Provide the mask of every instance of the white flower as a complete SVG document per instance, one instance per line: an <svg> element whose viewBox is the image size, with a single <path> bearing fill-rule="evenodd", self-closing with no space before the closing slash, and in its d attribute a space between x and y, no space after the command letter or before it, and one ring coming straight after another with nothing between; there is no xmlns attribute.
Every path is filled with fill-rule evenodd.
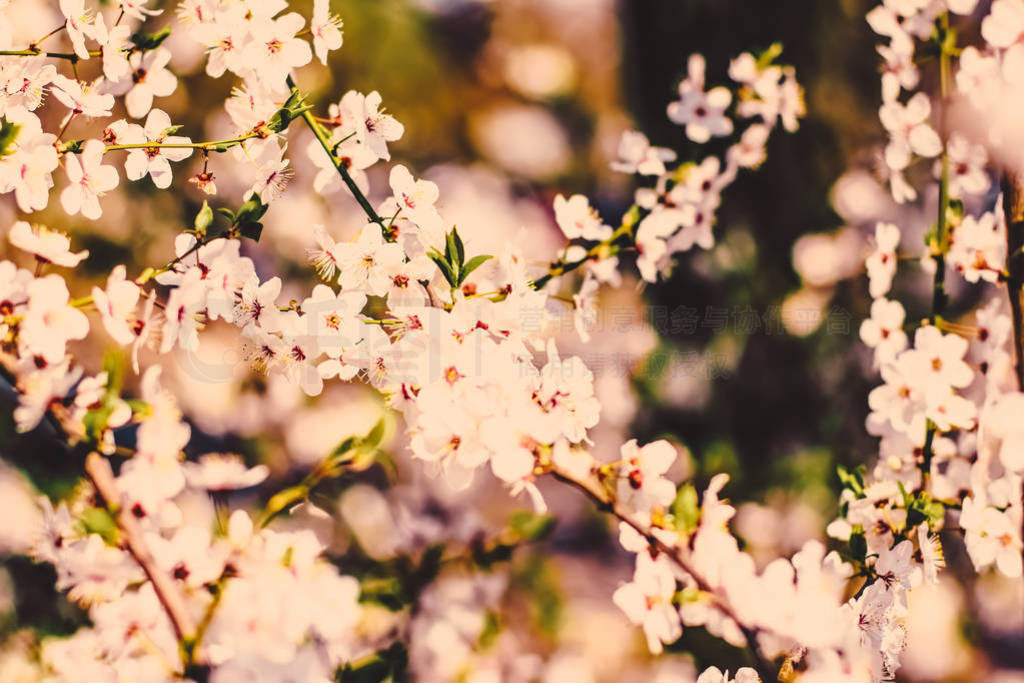
<svg viewBox="0 0 1024 683"><path fill-rule="evenodd" d="M170 161L180 161L192 155L192 148L171 148L154 146L129 150L125 163L126 177L131 180L138 180L149 174L156 187L164 189L170 186L172 179ZM169 116L160 109L152 109L147 116L141 139L135 139L135 136L129 135L125 143L141 143L148 142L172 144L185 144L191 142L190 138L165 134L172 127Z"/></svg>
<svg viewBox="0 0 1024 683"><path fill-rule="evenodd" d="M58 74L54 77L51 91L56 98L70 110L69 114L62 120L62 125L68 121L72 115L81 115L92 118L110 116L114 101L113 95L96 92L93 84L77 81Z"/></svg>
<svg viewBox="0 0 1024 683"><path fill-rule="evenodd" d="M118 0L118 4L121 10L126 16L134 18L144 22L148 17L157 16L161 14L163 10L155 10L144 7L148 0Z"/></svg>
<svg viewBox="0 0 1024 683"><path fill-rule="evenodd" d="M1007 243L1004 224L990 211L977 218L969 215L964 217L960 225L953 229L948 260L959 271L968 282L977 282L981 279L993 283L997 283L1005 268Z"/></svg>
<svg viewBox="0 0 1024 683"><path fill-rule="evenodd" d="M65 211L70 215L80 213L85 217L95 220L103 214L99 204L99 197L119 184L119 179L116 168L101 163L105 148L104 144L98 140L88 140L83 147L81 155L68 154L65 158L66 170L70 184L61 193L61 203Z"/></svg>
<svg viewBox="0 0 1024 683"><path fill-rule="evenodd" d="M676 459L677 451L669 442L662 440L639 447L636 440L632 439L624 444L620 450L621 462L617 490L618 501L628 509L647 515L653 507L658 506L665 509L671 504L676 495L675 483L663 476Z"/></svg>
<svg viewBox="0 0 1024 683"><path fill-rule="evenodd" d="M321 284L314 287L310 296L300 304L309 333L314 336L320 352L327 354L330 358L338 359L347 351L351 351L362 338L361 330L362 325L358 316L366 303L366 294L359 291L347 291L336 294L330 287Z"/></svg>
<svg viewBox="0 0 1024 683"><path fill-rule="evenodd" d="M651 654L661 654L664 643L672 643L683 634L679 616L672 602L676 589L676 580L667 557L663 556L653 559L646 553L639 553L633 581L620 586L613 595L613 601L626 615L632 623L642 626Z"/></svg>
<svg viewBox="0 0 1024 683"><path fill-rule="evenodd" d="M304 18L296 12L291 12L276 19L265 18L253 19L250 23L251 39L245 50L246 66L254 72L270 87L279 90L285 86L286 79L292 69L305 65L312 60L312 52L308 43L295 35L302 29L305 22Z"/></svg>
<svg viewBox="0 0 1024 683"><path fill-rule="evenodd" d="M959 67L956 76L957 89L964 95L969 97L984 91L999 78L1000 65L996 57L984 54L974 46L966 46L960 56Z"/></svg>
<svg viewBox="0 0 1024 683"><path fill-rule="evenodd" d="M18 432L26 432L35 429L55 400L63 400L82 374L82 368L70 368L69 360L65 358L62 362L46 364L42 369L37 369L35 359L27 361L32 364L32 370L20 374L17 385L18 395L18 405L12 413Z"/></svg>
<svg viewBox="0 0 1024 683"><path fill-rule="evenodd" d="M108 81L117 82L130 77L132 73L132 68L128 56L132 44L130 37L133 29L126 23L113 26L107 30L104 24L103 30L105 37L100 41L102 50L103 72ZM97 20L97 25L103 25L103 15L98 15Z"/></svg>
<svg viewBox="0 0 1024 683"><path fill-rule="evenodd" d="M712 666L700 674L695 683L761 683L761 680L756 671L749 667L742 667L737 670L735 678L730 679L728 670L723 672L716 667Z"/></svg>
<svg viewBox="0 0 1024 683"><path fill-rule="evenodd" d="M232 321L241 328L251 323L271 331L275 330L280 314L276 301L281 292L282 282L279 277L274 277L261 284L256 274L251 274L244 283L238 294Z"/></svg>
<svg viewBox="0 0 1024 683"><path fill-rule="evenodd" d="M317 247L306 250L309 260L321 278L326 281L334 279L339 265L337 256L335 252L337 243L330 235L321 223L313 227L313 236Z"/></svg>
<svg viewBox="0 0 1024 683"><path fill-rule="evenodd" d="M938 534L929 534L927 524L921 524L917 530L918 547L921 553L921 558L923 577L926 583L933 584L938 583L938 571L946 566L942 545Z"/></svg>
<svg viewBox="0 0 1024 683"><path fill-rule="evenodd" d="M902 360L902 355L897 358L895 363L882 365L881 374L884 384L874 389L869 393L868 402L873 414L870 419L875 419L881 422L888 421L894 429L904 433L916 442L923 442L925 430L924 405L923 389L912 372Z"/></svg>
<svg viewBox="0 0 1024 683"><path fill-rule="evenodd" d="M284 154L284 148L274 139L268 139L258 146L256 153L250 156L257 178L256 182L243 194L243 200L247 200L251 194L256 193L265 204L280 196L294 175Z"/></svg>
<svg viewBox="0 0 1024 683"><path fill-rule="evenodd" d="M892 285L892 280L896 272L898 263L896 251L900 238L900 230L895 224L880 222L876 225L875 238L876 245L875 249L868 257L865 263L869 279L869 287L871 298L879 298L888 293Z"/></svg>
<svg viewBox="0 0 1024 683"><path fill-rule="evenodd" d="M87 249L73 254L70 249L70 240L65 234L51 230L42 225L30 226L27 222L18 221L12 227L8 234L8 238L12 245L26 252L33 254L37 261L67 267L75 267L90 254Z"/></svg>
<svg viewBox="0 0 1024 683"><path fill-rule="evenodd" d="M387 271L403 262L403 250L398 244L385 242L376 224L368 224L353 241L338 243L334 251L340 271L338 281L343 290L361 290L371 295L384 296L391 284Z"/></svg>
<svg viewBox="0 0 1024 683"><path fill-rule="evenodd" d="M171 55L170 51L162 47L133 54L128 58L132 69L131 77L111 85L111 92L118 95L125 95L125 104L128 114L134 118L141 118L147 115L152 108L154 97L165 97L173 93L177 85L177 79L167 68Z"/></svg>
<svg viewBox="0 0 1024 683"><path fill-rule="evenodd" d="M367 146L351 138L343 142L343 138L349 134L346 127L339 126L335 128L331 136L331 142L334 146L334 154L341 163L345 165L352 179L363 193L368 193L369 183L365 170L371 166L378 160L378 156ZM344 184L332 160L319 141L314 139L307 145L307 154L317 167L318 170L313 182L314 190L318 193L324 195L336 192L343 188Z"/></svg>
<svg viewBox="0 0 1024 683"><path fill-rule="evenodd" d="M918 85L920 78L919 70L913 60L913 52L902 52L885 45L878 45L876 49L884 61L882 79L882 92L883 102L890 102L896 100L899 96L901 89L910 90Z"/></svg>
<svg viewBox="0 0 1024 683"><path fill-rule="evenodd" d="M597 241L606 239L612 234L612 228L602 223L597 211L590 206L589 201L584 195L574 195L567 200L563 195L559 194L554 201L554 209L557 222L563 233L569 239L581 238L586 240Z"/></svg>
<svg viewBox="0 0 1024 683"><path fill-rule="evenodd" d="M716 87L704 93L705 60L700 54L690 55L688 66L688 77L681 82L678 88L680 99L669 104L667 112L669 119L675 123L686 126L686 134L693 141L699 143L707 142L713 136L722 136L730 134L733 130L733 121L723 113L733 99L731 93L726 87Z"/></svg>
<svg viewBox="0 0 1024 683"><path fill-rule="evenodd" d="M899 584L906 589L910 587L910 576L914 567L913 554L913 545L909 540L904 540L892 548L886 548L881 550L875 563L874 568L879 577L887 586L891 587L895 584Z"/></svg>
<svg viewBox="0 0 1024 683"><path fill-rule="evenodd" d="M381 159L390 160L390 155L387 148L387 142L398 140L404 134L404 126L380 108L382 99L379 93L374 91L367 95L354 91L349 91L343 97L340 103L342 119L346 125L351 125L356 135L356 140L370 149Z"/></svg>
<svg viewBox="0 0 1024 683"><path fill-rule="evenodd" d="M949 160L949 188L950 196L957 198L963 198L985 194L990 186L990 180L986 170L987 154L983 145L970 143L965 137L954 132L948 140L946 149ZM935 169L941 176L941 163Z"/></svg>
<svg viewBox="0 0 1024 683"><path fill-rule="evenodd" d="M1008 48L1019 42L1024 34L1024 4L1017 0L995 0L992 4L990 14L981 21L981 29L982 37L992 46L998 48Z"/></svg>
<svg viewBox="0 0 1024 683"><path fill-rule="evenodd" d="M728 154L729 161L741 167L748 168L757 168L766 158L766 145L770 132L769 126L757 123L748 127L743 133L739 142L730 147Z"/></svg>
<svg viewBox="0 0 1024 683"><path fill-rule="evenodd" d="M863 321L859 332L861 340L869 347L875 349L875 366L893 362L897 354L905 349L909 342L906 334L902 329L905 317L905 311L902 305L897 301L892 301L881 297L874 300L871 307L871 317Z"/></svg>
<svg viewBox="0 0 1024 683"><path fill-rule="evenodd" d="M1022 542L1020 536L1020 525L1012 520L1008 512L1002 512L977 500L973 497L968 497L963 500L959 524L966 532L965 540L968 552L977 572L982 570L994 563L1003 574L1011 578L1020 578L1022 574Z"/></svg>
<svg viewBox="0 0 1024 683"><path fill-rule="evenodd" d="M914 338L914 348L903 353L900 358L902 367L909 370L918 386L927 387L929 391L946 390L950 387L962 388L970 384L974 374L969 365L962 360L968 349L968 341L957 334L943 334L937 327L928 325L917 329Z"/></svg>
<svg viewBox="0 0 1024 683"><path fill-rule="evenodd" d="M442 238L444 231L443 221L435 206L439 193L437 184L426 180L416 180L405 166L395 165L390 172L389 183L394 194L393 207L389 202L383 209L386 214L409 218L426 233L426 242L432 242Z"/></svg>
<svg viewBox="0 0 1024 683"><path fill-rule="evenodd" d="M200 457L198 462L187 462L183 465L186 478L190 486L213 491L222 491L246 488L258 485L266 479L269 473L269 468L263 464L250 468L246 466L240 456L226 453L210 453Z"/></svg>
<svg viewBox="0 0 1024 683"><path fill-rule="evenodd" d="M618 159L610 163L612 170L625 173L638 173L642 175L653 175L657 176L665 173L665 162L670 162L676 160L676 153L671 149L651 146L647 137L642 132L627 130L622 133L618 148Z"/></svg>
<svg viewBox="0 0 1024 683"><path fill-rule="evenodd" d="M122 346L134 342L136 337L129 325L129 317L134 311L141 292L140 288L133 282L126 279L126 266L118 265L111 271L105 290L95 286L92 291L93 300L100 315L104 326L110 335Z"/></svg>
<svg viewBox="0 0 1024 683"><path fill-rule="evenodd" d="M228 69L235 73L243 73L252 65L247 61L245 48L249 40L248 23L245 18L246 6L242 4L230 4L217 7L216 11L211 11L213 20L195 24L190 31L193 38L207 48L207 62L205 71L211 78L220 78Z"/></svg>
<svg viewBox="0 0 1024 683"><path fill-rule="evenodd" d="M55 146L56 136L42 131L38 117L28 111L15 109L6 113L5 117L8 121L20 127L7 155L0 159L0 192L14 191L19 210L26 212L44 209L49 201L49 192L53 185L52 172L60 162Z"/></svg>
<svg viewBox="0 0 1024 683"><path fill-rule="evenodd" d="M985 437L998 441L998 455L1002 465L1012 472L1019 473L1024 472L1024 421L1020 420L1024 406L1024 394L1015 391L1006 393L987 403L982 414L981 424Z"/></svg>
<svg viewBox="0 0 1024 683"><path fill-rule="evenodd" d="M942 151L942 143L937 133L927 122L931 109L930 100L924 92L918 92L904 105L897 101L885 102L879 110L879 118L890 134L890 141L885 151L885 162L893 170L898 171L906 168L911 163L912 153L924 157L934 157Z"/></svg>
<svg viewBox="0 0 1024 683"><path fill-rule="evenodd" d="M310 25L310 31L313 37L314 52L323 65L326 65L329 51L339 49L343 44L342 27L342 20L329 12L329 0L314 0L314 7Z"/></svg>
<svg viewBox="0 0 1024 683"><path fill-rule="evenodd" d="M76 55L83 60L89 59L89 52L85 44L85 37L95 37L95 14L90 10L86 10L84 6L84 0L60 0L59 4L61 12L64 16L66 21L64 28L73 46Z"/></svg>
<svg viewBox="0 0 1024 683"><path fill-rule="evenodd" d="M88 318L80 311L68 305L69 295L64 279L57 275L52 274L45 277L37 279L28 285L28 310L20 326L19 341L27 356L39 356L49 363L60 363L64 358L66 345L69 340L85 338L89 330Z"/></svg>

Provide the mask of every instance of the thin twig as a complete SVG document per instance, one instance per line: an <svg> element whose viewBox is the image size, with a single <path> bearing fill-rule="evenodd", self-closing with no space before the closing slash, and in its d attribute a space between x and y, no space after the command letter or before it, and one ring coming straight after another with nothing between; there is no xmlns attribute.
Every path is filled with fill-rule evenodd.
<svg viewBox="0 0 1024 683"><path fill-rule="evenodd" d="M157 597L168 616L177 639L183 643L193 639L195 632L195 625L186 605L184 595L180 592L170 576L158 567L145 541L140 523L130 510L122 507L116 482L108 460L97 452L93 451L86 458L85 471L108 509L116 518L123 537L125 546L152 584Z"/></svg>
<svg viewBox="0 0 1024 683"><path fill-rule="evenodd" d="M358 187L348 170L347 164L335 154L333 145L328 134L310 111L302 111L301 117L313 133L351 193L371 222L379 225L383 236L389 241L393 241L394 237L392 233L385 225L383 220L370 203L365 195ZM290 74L287 79L287 84L292 94L298 94L297 85Z"/></svg>
<svg viewBox="0 0 1024 683"><path fill-rule="evenodd" d="M664 554L693 579L697 587L713 599L715 607L738 626L746 641L746 647L763 681L776 681L777 675L772 666L760 653L757 644L758 628L745 626L739 619L731 606L695 569L688 558L679 547L669 545L655 535L650 527L638 521L618 507L614 499L594 477L589 481L581 481L553 466L549 472L555 479L572 487L581 492L594 502L600 510L607 512L628 525L647 539L648 543L659 552Z"/></svg>

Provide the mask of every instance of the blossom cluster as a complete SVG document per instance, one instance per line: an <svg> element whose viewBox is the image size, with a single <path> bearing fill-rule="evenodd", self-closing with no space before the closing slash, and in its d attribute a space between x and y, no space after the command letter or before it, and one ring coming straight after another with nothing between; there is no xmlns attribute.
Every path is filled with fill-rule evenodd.
<svg viewBox="0 0 1024 683"><path fill-rule="evenodd" d="M808 681L885 680L898 668L910 589L935 580L944 560L938 534L953 509L975 567L1021 576L1021 434L1014 418L1024 403L1024 387L1016 385L1011 317L999 296L978 311L974 339L939 310L909 338L902 304L888 298L901 256L899 226L880 222L867 267L874 304L860 332L886 382L871 393L868 429L882 440L873 476L845 472L842 516L828 531L850 545L845 556L811 540L796 555L759 566L728 528L737 510L721 496L729 477L718 473L702 493L667 476L679 453L670 441L626 442L613 462L596 458L591 437L601 414L594 374L579 357L561 354L550 327L568 306L583 341L602 286L620 282L619 255L633 251L641 278L653 283L680 251L714 246L714 214L740 169L760 167L773 129L796 130L805 105L793 67L777 64L779 46L733 59L727 72L735 87L706 87L704 57L693 55L667 115L697 145L722 137L727 151L670 167L678 155L636 131L623 132L613 170L651 180L616 227L606 224L583 194L554 199L555 221L570 244L539 268L516 241L484 254L485 228L448 221L438 186L399 163L389 167L384 199L371 203L370 171L406 131L377 92L348 91L319 117L297 88L294 71L342 47L341 20L316 0L309 20L280 0L183 0L171 25L152 34L142 31L159 12L128 0L103 10L64 0L54 18L63 25L40 40L16 42L15 35L39 35L39 26L9 32L0 55L0 186L26 215L47 208L58 165L65 169L59 204L69 216L103 217L103 196L125 179L170 188L176 164L198 154L203 169L188 179L213 201L222 203L213 171L247 179L235 205L201 208L164 265L129 275L128 264L115 266L103 284L74 299L62 274L90 257L61 232L17 220L7 237L35 268L0 261L0 361L18 397L14 417L20 432L47 422L71 443L85 445L87 479L68 503L43 503L45 521L32 553L57 569L57 587L89 610L92 626L42 646L41 661L52 680L325 680L377 646L358 634L365 586L324 557L325 543L311 530L270 526L277 517L307 502L313 483L379 440L379 434L344 442L303 483L272 496L258 519L231 503L228 492L260 485L269 472L228 453L184 458L194 432L148 355L198 351L207 326L229 324L246 360L260 372L320 396L328 382L366 382L403 420L411 454L456 489L465 489L484 468L514 495L525 492L538 513L549 507L538 485L543 477L577 488L619 521L619 545L634 556L634 575L611 596L657 654L694 626L748 651L759 669L742 668L735 681L756 681L780 661ZM888 0L869 14L870 26L888 39L880 119L891 136L883 155L895 199L911 202L918 194L905 174L916 160L932 160L942 187L938 226L929 243L939 307L947 264L969 282L1001 286L1008 279L1008 218L1001 209L969 211L987 200L990 157L983 143L931 123L933 103L917 86L916 42L936 40L946 69L956 46L947 13L970 14L974 1ZM314 136L305 150L317 194L348 191L366 215L348 240L337 225L314 225L305 237L310 264L321 280L304 296L285 300L286 281L266 274L241 245L261 237L262 223L292 177L288 130L300 118ZM433 654L485 635L479 613L503 591L501 576L433 586L410 616L412 664L453 678L460 657L436 663ZM182 32L204 50L206 76L237 79L224 107L233 137L196 143L156 103L178 87L165 43L172 31ZM1007 83L1017 80L1017 38L1001 31L1014 0L997 0L982 27L987 52L962 52L955 82L967 93L973 60L996 60ZM117 359L89 373L72 352L98 328L129 357L141 389L125 392ZM77 70L95 59L101 72L94 81L79 80ZM62 116L56 134L43 131L54 100ZM68 40L72 53L44 51L46 40ZM697 681L729 681L729 675L712 666ZM854 575L867 579L851 599L847 590ZM79 140L64 135L98 119Z"/></svg>
<svg viewBox="0 0 1024 683"><path fill-rule="evenodd" d="M796 130L805 110L802 88L796 80L794 68L774 63L782 50L777 44L757 57L746 52L730 62L729 75L735 85L734 91L722 85L706 89L704 56L696 54L688 59L688 75L678 86L679 99L667 106L668 120L685 128L687 139L700 145L716 138L737 138L727 149L723 158L714 154L669 168L665 165L676 160L676 153L670 149L653 146L642 132L625 130L618 145L618 160L611 165L614 170L654 179L654 187L639 188L635 194L635 206L643 216L634 217L633 241L637 254L636 264L644 280L651 282L670 270L673 256L697 246L709 250L715 243L712 229L723 191L735 180L741 168L758 168L765 159L767 141L773 129L780 124L789 132ZM567 249L561 260L569 263L597 255L600 261L588 270L598 282L609 281L616 257L601 256L600 245L619 235L611 226L605 225L583 195L575 195L567 199L559 194L555 201L556 219L566 238L582 242ZM598 247L584 248L584 244L598 242Z"/></svg>
<svg viewBox="0 0 1024 683"><path fill-rule="evenodd" d="M874 676L894 676L906 641L908 593L922 584L935 583L945 562L940 532L949 527L961 529L968 554L978 572L992 566L1011 579L1021 577L1022 466L1013 445L1017 430L1015 408L1021 405L1022 387L1016 374L1011 300L1020 294L1012 285L1006 198L990 193L993 173L999 173L991 140L979 139L971 128L955 127L950 113L955 95L977 104L977 60L992 59L993 70L1011 55L998 36L1005 23L1001 17L1013 3L996 2L980 25L985 46L959 49L951 15L970 15L976 2L885 2L867 14L871 27L887 41L878 48L884 62L880 119L891 136L883 154L894 200L913 201L918 194L903 172L916 160L936 158L932 169L939 184L938 221L926 238L927 252L920 257L921 269L934 292L931 313L910 335L905 307L891 295L900 262L911 262L913 250L895 223L877 223L874 248L865 262L872 302L870 318L862 323L859 336L870 349L883 382L869 396L868 432L880 438L877 462L869 474L845 471L841 516L828 527L829 534L849 543L852 556L868 577L858 605L863 637L875 650ZM948 319L947 269L972 286L988 285L980 306L964 322ZM921 80L915 56L928 49L938 50L942 93L935 103L926 92L912 92ZM1015 190L1004 182L1003 192Z"/></svg>

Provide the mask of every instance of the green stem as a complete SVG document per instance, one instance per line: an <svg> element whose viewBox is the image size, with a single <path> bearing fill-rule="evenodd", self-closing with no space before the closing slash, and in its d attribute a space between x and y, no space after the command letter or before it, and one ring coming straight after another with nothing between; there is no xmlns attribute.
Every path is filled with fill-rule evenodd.
<svg viewBox="0 0 1024 683"><path fill-rule="evenodd" d="M615 243L621 238L630 236L632 228L638 221L630 221L624 220L609 237L590 247L582 258L571 262L566 262L563 257L551 263L547 273L533 281L533 289L539 291L552 279L576 270L585 263L596 258L613 256L620 249ZM628 217L635 209L639 208L635 205L625 213Z"/></svg>
<svg viewBox="0 0 1024 683"><path fill-rule="evenodd" d="M64 59L76 64L81 58L75 53L50 52L37 49L28 48L23 50L0 50L0 56L44 56L49 58ZM102 51L94 50L87 53L91 56L100 56Z"/></svg>
<svg viewBox="0 0 1024 683"><path fill-rule="evenodd" d="M109 145L105 147L105 152L121 150L162 148L199 149L209 151L219 147L230 147L241 143L247 140L260 136L259 132L253 131L241 136L227 139L204 142L174 143L152 142Z"/></svg>
<svg viewBox="0 0 1024 683"><path fill-rule="evenodd" d="M313 133L336 169L352 195L356 200L371 222L378 224L386 241L395 241L394 232L386 227L383 220L378 214L353 179L344 161L336 155L329 134L309 110L302 112L301 117ZM292 94L298 94L297 86L293 78L289 74L287 82Z"/></svg>
<svg viewBox="0 0 1024 683"><path fill-rule="evenodd" d="M948 215L950 207L949 184L949 161L947 146L946 116L950 91L951 55L956 42L950 28L948 12L944 12L940 18L940 27L937 37L939 51L941 109L939 123L943 147L940 161L941 165L936 236L932 254L935 264L933 287L932 308L929 320L934 325L942 320L948 300L945 285L946 264L945 257L950 245L950 227L948 221ZM930 478L930 470L934 452L933 442L937 432L937 426L928 419L925 440L922 451L921 473L922 477L922 489L927 491Z"/></svg>

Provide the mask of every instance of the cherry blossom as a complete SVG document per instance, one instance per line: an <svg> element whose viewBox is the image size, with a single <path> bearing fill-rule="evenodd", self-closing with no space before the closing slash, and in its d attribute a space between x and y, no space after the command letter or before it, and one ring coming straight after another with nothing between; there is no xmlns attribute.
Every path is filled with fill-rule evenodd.
<svg viewBox="0 0 1024 683"><path fill-rule="evenodd" d="M116 187L120 181L115 167L102 164L102 157L104 153L104 144L98 140L89 140L84 144L81 155L66 155L65 162L69 183L61 194L61 203L65 211L70 215L81 213L84 217L96 220L103 214L98 201L102 195Z"/></svg>
<svg viewBox="0 0 1024 683"><path fill-rule="evenodd" d="M67 267L75 267L89 255L88 249L75 253L70 250L70 240L66 235L49 229L42 225L30 226L26 221L18 221L11 228L8 234L8 238L11 244L26 252L33 254L37 261Z"/></svg>
<svg viewBox="0 0 1024 683"><path fill-rule="evenodd" d="M688 64L688 77L679 84L679 101L673 102L668 106L668 118L675 123L686 126L686 134L693 141L699 143L707 142L711 137L729 135L733 129L732 121L723 113L732 101L730 90L720 86L704 92L705 62L703 56L694 54L690 58Z"/></svg>
<svg viewBox="0 0 1024 683"><path fill-rule="evenodd" d="M192 155L192 148L179 148L165 147L155 146L129 150L125 163L126 177L130 180L139 180L148 174L156 187L163 189L169 187L172 179L170 161L180 161ZM149 142L172 145L190 144L190 139L186 137L166 134L172 128L169 116L160 109L152 109L147 116L144 127L139 132L138 127L124 136L124 143L132 143L139 144Z"/></svg>
<svg viewBox="0 0 1024 683"><path fill-rule="evenodd" d="M165 97L173 93L177 86L177 79L167 66L171 58L171 52L161 46L153 50L135 53L130 56L131 78L126 78L111 85L110 90L114 95L123 95L128 114L135 119L144 117L150 112L155 97Z"/></svg>

